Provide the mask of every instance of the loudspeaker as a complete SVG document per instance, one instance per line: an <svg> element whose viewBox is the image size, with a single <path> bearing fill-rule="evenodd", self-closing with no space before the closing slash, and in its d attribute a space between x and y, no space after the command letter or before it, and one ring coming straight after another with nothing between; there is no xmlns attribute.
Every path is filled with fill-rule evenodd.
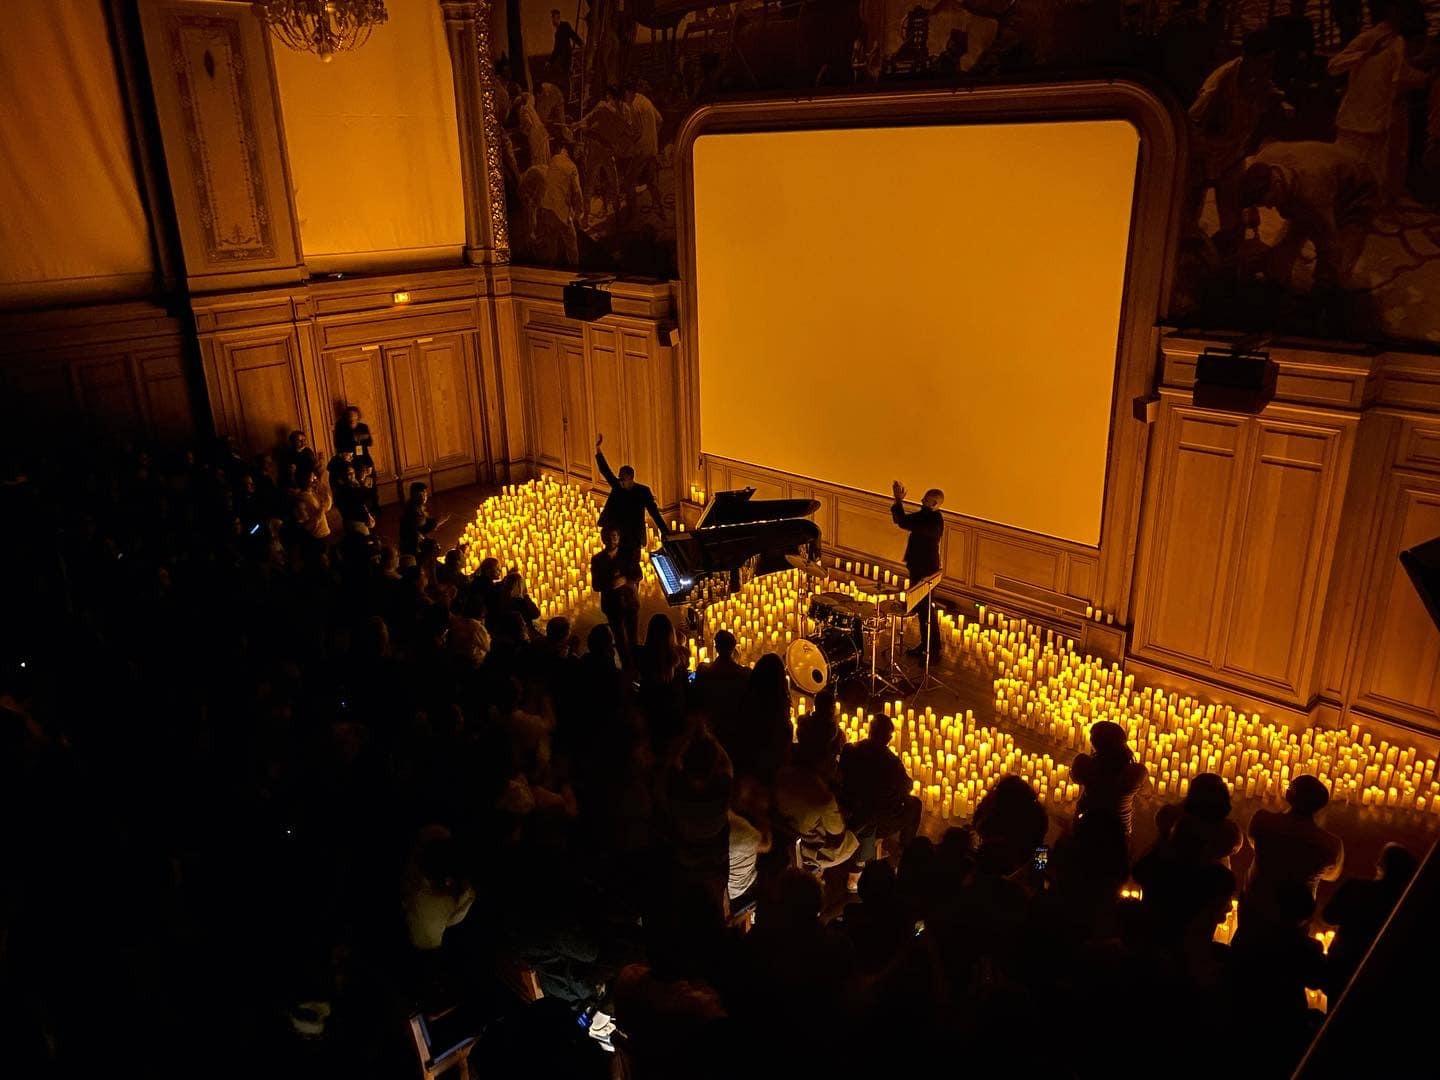
<svg viewBox="0 0 1440 1080"><path fill-rule="evenodd" d="M1407 572L1431 619L1440 630L1440 536L1399 554L1399 560Z"/></svg>
<svg viewBox="0 0 1440 1080"><path fill-rule="evenodd" d="M565 314L568 318L586 321L593 321L610 314L612 310L611 296L609 292L592 283L581 280L565 285L563 289L563 302Z"/></svg>
<svg viewBox="0 0 1440 1080"><path fill-rule="evenodd" d="M657 328L658 339L662 347L673 348L680 344L680 332L678 327L670 324L660 324Z"/></svg>
<svg viewBox="0 0 1440 1080"><path fill-rule="evenodd" d="M1265 353L1249 353L1206 351L1197 360L1193 399L1195 406L1223 411L1253 414L1261 411L1274 399L1279 368Z"/></svg>

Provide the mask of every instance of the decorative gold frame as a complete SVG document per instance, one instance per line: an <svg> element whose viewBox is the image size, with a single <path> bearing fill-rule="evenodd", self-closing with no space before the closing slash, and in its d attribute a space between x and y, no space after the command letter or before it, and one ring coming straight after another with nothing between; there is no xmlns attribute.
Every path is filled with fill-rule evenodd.
<svg viewBox="0 0 1440 1080"><path fill-rule="evenodd" d="M1134 418L1133 401L1154 391L1158 353L1157 322L1167 309L1177 240L1186 152L1179 108L1138 82L1098 81L981 87L952 90L873 93L726 103L703 106L688 117L679 134L676 149L680 321L684 340L682 460L700 475L698 380L699 367L696 304L693 150L698 137L722 133L866 127L1125 119L1141 136L1117 357L1095 605L1128 622L1130 583L1134 565L1148 435L1146 422ZM1057 340L1057 355L1065 348L1063 338ZM1004 527L986 523L990 530L1005 531ZM1036 537L1014 531L1030 543Z"/></svg>

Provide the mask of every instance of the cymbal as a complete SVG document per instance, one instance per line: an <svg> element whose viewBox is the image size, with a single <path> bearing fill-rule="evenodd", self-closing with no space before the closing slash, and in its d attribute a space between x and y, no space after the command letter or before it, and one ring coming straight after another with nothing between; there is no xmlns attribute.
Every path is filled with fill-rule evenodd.
<svg viewBox="0 0 1440 1080"><path fill-rule="evenodd" d="M903 601L896 599L882 600L878 605L878 613L883 616L895 616L904 615L907 607Z"/></svg>
<svg viewBox="0 0 1440 1080"><path fill-rule="evenodd" d="M879 614L879 605L872 601L854 600L855 613L865 618L876 618Z"/></svg>
<svg viewBox="0 0 1440 1080"><path fill-rule="evenodd" d="M825 570L819 563L799 553L789 553L784 556L785 561L792 567L800 570L808 576L819 578L825 576Z"/></svg>

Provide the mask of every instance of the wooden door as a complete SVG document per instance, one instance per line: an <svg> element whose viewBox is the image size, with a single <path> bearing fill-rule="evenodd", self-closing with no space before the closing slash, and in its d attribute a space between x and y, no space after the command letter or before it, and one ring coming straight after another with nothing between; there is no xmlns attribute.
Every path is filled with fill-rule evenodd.
<svg viewBox="0 0 1440 1080"><path fill-rule="evenodd" d="M394 443L395 474L403 486L410 481L427 479L429 470L422 411L422 396L419 390L417 371L416 346L409 342L384 345L380 350L389 398L391 427Z"/></svg>
<svg viewBox="0 0 1440 1080"><path fill-rule="evenodd" d="M1223 583L1228 579L1235 507L1243 497L1242 456L1246 419L1173 405L1163 410L1159 438L1159 463L1152 473L1142 550L1136 580L1135 644L1137 653L1193 669L1211 669L1218 650L1224 597Z"/></svg>
<svg viewBox="0 0 1440 1080"><path fill-rule="evenodd" d="M570 474L586 483L592 483L596 472L594 458L595 430L591 412L590 382L583 344L579 339L565 339L560 342L564 384L564 412L567 431L568 466Z"/></svg>
<svg viewBox="0 0 1440 1080"><path fill-rule="evenodd" d="M565 451L565 399L561 349L555 335L530 331L525 334L529 361L527 369L531 392L532 412L531 418L536 460L542 467L562 471Z"/></svg>
<svg viewBox="0 0 1440 1080"><path fill-rule="evenodd" d="M368 346L326 353L324 359L327 384L331 399L330 417L339 419L348 405L357 406L372 435L371 457L375 465L377 483L390 484L395 478L395 452L382 354L378 347Z"/></svg>
<svg viewBox="0 0 1440 1080"><path fill-rule="evenodd" d="M1237 522L1233 578L1228 585L1221 665L1229 674L1256 680L1295 700L1307 700L1331 555L1338 526L1350 433L1346 428L1266 417L1251 420L1245 471L1247 486L1243 517Z"/></svg>
<svg viewBox="0 0 1440 1080"><path fill-rule="evenodd" d="M416 362L426 427L425 438L427 460L435 487L441 489L474 482L478 435L470 352L465 334L450 334L417 339Z"/></svg>

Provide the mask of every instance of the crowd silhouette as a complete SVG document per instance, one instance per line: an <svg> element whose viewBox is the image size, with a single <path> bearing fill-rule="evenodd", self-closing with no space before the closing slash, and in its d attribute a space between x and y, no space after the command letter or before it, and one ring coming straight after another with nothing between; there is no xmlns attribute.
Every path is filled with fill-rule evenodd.
<svg viewBox="0 0 1440 1080"><path fill-rule="evenodd" d="M670 618L656 614L627 658L603 621L581 643L564 617L540 625L521 578L489 559L473 577L439 547L424 491L392 509L351 491L363 433L327 471L301 436L276 455L249 460L227 443L171 455L102 446L12 459L2 485L6 530L3 815L9 859L0 936L5 1055L28 1078L124 1065L127 1076L265 1070L286 1075L419 1076L409 1017L446 1013L428 1029L435 1044L475 1035L472 1065L495 1075L675 1077L762 1075L785 1066L836 1077L910 1065L1002 1068L1019 1075L1112 1076L1235 1068L1254 1076L1286 1075L1320 1022L1305 990L1341 991L1417 866L1413 853L1391 844L1374 875L1345 881L1317 913L1317 884L1339 876L1344 849L1320 821L1328 793L1313 777L1294 778L1286 807L1237 823L1220 777L1196 776L1183 802L1160 809L1155 844L1132 851L1131 827L1145 776L1115 725L1097 724L1073 774L1083 788L1075 821L1052 819L1020 776L1001 778L964 828L926 829L881 715L861 742L846 744L826 693L793 732L785 667L773 653L746 667L727 632L692 679ZM1228 945L1212 939L1238 896L1240 928ZM1230 859L1250 845L1249 880L1238 881ZM1325 923L1337 929L1328 957L1311 933ZM399 514L400 549L383 542Z"/></svg>

